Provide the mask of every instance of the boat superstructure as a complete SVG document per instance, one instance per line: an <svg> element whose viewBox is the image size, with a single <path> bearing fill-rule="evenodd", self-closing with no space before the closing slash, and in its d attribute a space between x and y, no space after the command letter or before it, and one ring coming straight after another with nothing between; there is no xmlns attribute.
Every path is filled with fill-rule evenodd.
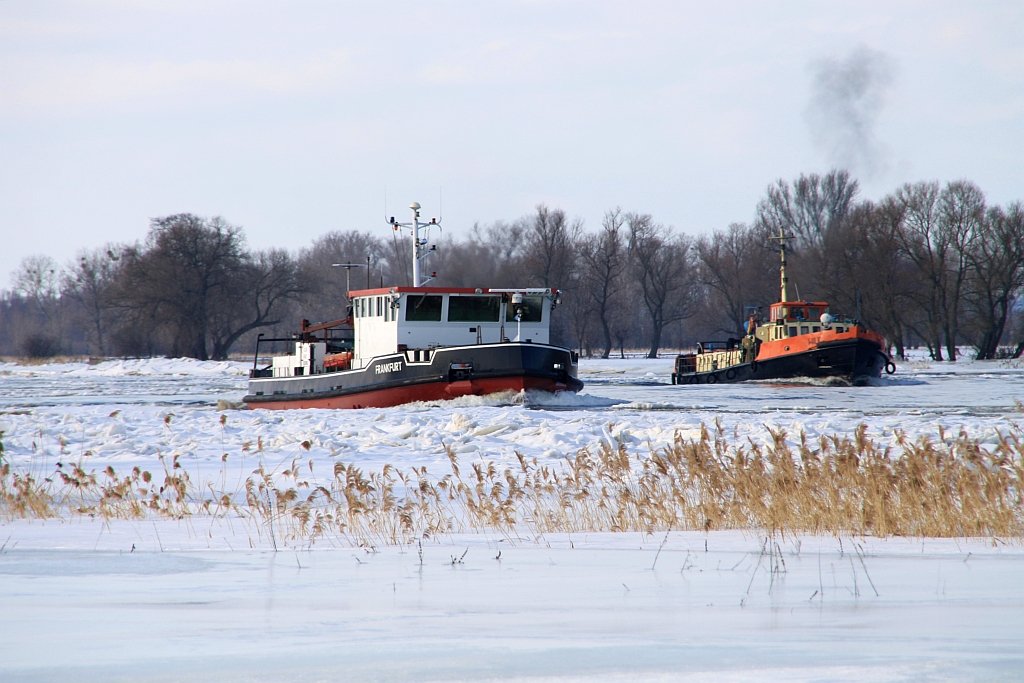
<svg viewBox="0 0 1024 683"><path fill-rule="evenodd" d="M506 391L578 391L583 385L577 378L578 355L568 349L550 343L550 320L561 294L553 288L458 288L425 286L434 277L421 278L420 262L432 249L420 233L421 226L438 225L436 220L424 225L419 222L419 203L412 203L413 221L405 225L390 219L392 228L410 227L413 241L413 285L364 289L349 292L349 314L343 319L312 325L305 321L293 339L293 353L272 358L270 364L261 368L255 359L245 403L254 408L344 408L383 407L421 400L436 400Z"/></svg>
<svg viewBox="0 0 1024 683"><path fill-rule="evenodd" d="M891 374L895 369L884 339L857 320L832 314L827 301L791 300L788 294L785 242L789 237L780 234L777 238L780 251L780 285L779 300L771 304L767 321L760 321L756 314L749 317L744 336L727 340L699 343L695 352L681 354L676 357L672 384L692 384L800 377L843 377L856 384L864 383L870 378L880 376L883 370Z"/></svg>

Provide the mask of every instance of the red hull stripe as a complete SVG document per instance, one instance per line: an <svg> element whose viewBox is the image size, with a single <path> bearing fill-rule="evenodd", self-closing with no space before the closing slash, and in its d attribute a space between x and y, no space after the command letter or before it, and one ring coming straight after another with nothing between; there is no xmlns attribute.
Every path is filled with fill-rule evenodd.
<svg viewBox="0 0 1024 683"><path fill-rule="evenodd" d="M360 392L348 395L317 398L304 398L297 396L293 399L250 402L249 408L272 409L314 408L343 409L378 407L390 407L417 401L428 401L445 400L467 395L483 395L505 391L539 390L553 392L568 390L566 385L542 378L521 377L477 379L457 382L432 382L400 387Z"/></svg>

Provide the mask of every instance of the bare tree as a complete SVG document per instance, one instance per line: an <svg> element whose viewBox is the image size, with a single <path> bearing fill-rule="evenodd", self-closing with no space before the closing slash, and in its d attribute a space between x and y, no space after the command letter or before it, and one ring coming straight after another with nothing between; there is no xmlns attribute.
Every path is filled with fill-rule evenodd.
<svg viewBox="0 0 1024 683"><path fill-rule="evenodd" d="M573 271L574 249L582 231L582 222L578 220L569 221L561 209L549 210L545 205L539 205L524 237L526 244L524 257L527 270L533 284L545 287L558 287L562 289L570 289L569 283L576 277Z"/></svg>
<svg viewBox="0 0 1024 683"><path fill-rule="evenodd" d="M820 244L829 230L849 213L858 192L858 183L844 170L834 170L823 176L815 174L802 175L791 185L781 179L767 189L767 197L758 204L758 222L772 234L778 234L780 229L787 234L793 234L805 244Z"/></svg>
<svg viewBox="0 0 1024 683"><path fill-rule="evenodd" d="M948 246L945 261L944 289L941 293L943 309L943 329L946 343L947 359L956 360L964 285L968 275L969 259L985 217L985 198L981 190L975 185L967 181L957 181L948 184L942 191L939 201L939 219L938 224L941 241Z"/></svg>
<svg viewBox="0 0 1024 683"><path fill-rule="evenodd" d="M859 187L846 170L834 170L823 176L815 174L802 175L791 185L781 179L769 187L766 196L757 206L757 226L770 235L791 234L797 238L793 254L795 272L800 272L805 281L810 280L812 288L830 296L847 285L839 281L835 273L836 265L830 244L853 207Z"/></svg>
<svg viewBox="0 0 1024 683"><path fill-rule="evenodd" d="M942 325L945 308L943 297L946 280L946 262L950 245L946 240L947 234L939 228L939 185L935 181L903 185L896 193L894 199L897 204L902 221L897 233L902 253L914 264L917 275L926 285L919 292L915 302L925 317L925 327L916 331L925 341L935 360L942 360Z"/></svg>
<svg viewBox="0 0 1024 683"><path fill-rule="evenodd" d="M526 277L524 262L527 245L525 237L528 229L528 219L524 217L509 223L497 221L488 226L482 234L478 225L474 225L470 241L481 244L492 250L496 263L493 273L500 286L514 287Z"/></svg>
<svg viewBox="0 0 1024 683"><path fill-rule="evenodd" d="M65 273L62 288L63 296L76 304L72 316L85 330L89 348L93 354L108 355L108 336L114 322L116 308L114 291L121 266L121 254L124 247L111 243L101 248L80 253L76 262Z"/></svg>
<svg viewBox="0 0 1024 683"><path fill-rule="evenodd" d="M650 215L628 214L627 219L629 230L629 251L633 267L633 273L640 284L643 300L650 317L651 332L648 358L657 358L664 329L672 323L692 316L695 297L695 266L691 242L687 237L674 235L671 229L654 223Z"/></svg>
<svg viewBox="0 0 1024 683"><path fill-rule="evenodd" d="M59 297L59 287L60 277L59 266L51 257L44 255L32 255L23 259L14 275L14 291L22 296L34 306L39 315L51 322L56 313L55 304Z"/></svg>
<svg viewBox="0 0 1024 683"><path fill-rule="evenodd" d="M476 222L466 239L459 240L447 238L441 242L434 257L439 282L450 286L473 287L509 287L520 286L527 280L523 270L523 255L525 248L524 236L526 229L526 221L521 219L510 224L500 220L485 228Z"/></svg>
<svg viewBox="0 0 1024 683"><path fill-rule="evenodd" d="M854 208L846 224L846 239L841 261L844 265L842 271L850 282L858 284L854 299L845 296L843 304L854 307L870 327L878 331L894 346L899 357L905 358L906 329L912 324L915 299L922 300L920 294L924 289L913 264L900 250L899 232L902 228L903 215L901 205L891 196L878 205L866 201Z"/></svg>
<svg viewBox="0 0 1024 683"><path fill-rule="evenodd" d="M212 343L212 359L226 359L231 348L243 335L253 330L278 324L287 311L285 306L296 301L306 291L296 263L285 251L277 249L260 252L246 259L234 285L225 292L227 306L217 306L210 324L210 335Z"/></svg>
<svg viewBox="0 0 1024 683"><path fill-rule="evenodd" d="M777 265L768 257L770 242L764 228L759 230L740 224L731 224L728 229L698 238L695 246L698 263L698 277L708 290L708 306L715 312L719 331L734 334L743 329L749 308L762 306L773 301L768 297L777 290Z"/></svg>
<svg viewBox="0 0 1024 683"><path fill-rule="evenodd" d="M342 317L347 303L345 288L350 284L354 290L376 285L382 280L393 283L396 276L384 242L368 232L352 231L331 231L316 239L310 247L301 250L297 259L298 275L301 280L301 290L305 292L297 306L301 311L301 317L313 320L329 320ZM356 264L349 274L332 264Z"/></svg>
<svg viewBox="0 0 1024 683"><path fill-rule="evenodd" d="M979 360L995 358L1014 304L1024 287L1024 205L1018 202L1004 209L997 207L988 209L978 237L968 255L969 275L966 299L974 327L974 343ZM1024 349L1024 338L1017 345L1015 356L1019 357Z"/></svg>
<svg viewBox="0 0 1024 683"><path fill-rule="evenodd" d="M126 252L125 299L129 307L147 309L156 316L155 324L169 333L172 353L205 360L209 358L211 322L223 313L217 307L230 307L236 297L231 294L244 270L245 254L240 229L228 224L220 218L206 219L190 214L178 214L152 220L146 250L139 252Z"/></svg>
<svg viewBox="0 0 1024 683"><path fill-rule="evenodd" d="M59 266L51 257L43 255L33 255L23 259L14 275L14 291L21 296L28 305L31 320L23 331L18 344L26 355L36 357L46 357L55 355L61 351L64 334L59 284L60 280Z"/></svg>
<svg viewBox="0 0 1024 683"><path fill-rule="evenodd" d="M549 210L546 206L540 205L525 231L523 263L528 285L557 288L566 293L566 298L579 296L576 246L582 232L582 222L578 219L570 221L561 209ZM570 336L570 327L579 321L579 315L571 315L568 320L565 316L554 316L551 326L551 340L557 342L567 340ZM576 312L582 301L577 300L568 307Z"/></svg>
<svg viewBox="0 0 1024 683"><path fill-rule="evenodd" d="M626 217L620 208L605 213L600 233L583 238L580 243L582 298L586 297L600 327L603 346L601 358L609 358L613 345L613 335L617 335L619 329L624 328L623 319L625 276L628 266L627 247L624 232Z"/></svg>

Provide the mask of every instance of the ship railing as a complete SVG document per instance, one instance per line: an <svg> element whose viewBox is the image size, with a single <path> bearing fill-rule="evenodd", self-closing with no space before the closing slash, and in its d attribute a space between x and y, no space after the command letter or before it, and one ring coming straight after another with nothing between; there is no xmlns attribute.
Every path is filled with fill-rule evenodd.
<svg viewBox="0 0 1024 683"><path fill-rule="evenodd" d="M681 354L676 357L675 366L675 371L677 375L695 373L697 370L697 354L693 353L686 354Z"/></svg>
<svg viewBox="0 0 1024 683"><path fill-rule="evenodd" d="M717 351L726 351L738 348L741 340L736 338L730 338L725 341L703 341L697 343L697 354Z"/></svg>
<svg viewBox="0 0 1024 683"><path fill-rule="evenodd" d="M293 342L297 341L297 336L275 338L271 337L267 337L262 333L258 333L254 355L253 367L249 371L249 378L263 378L272 377L273 365L267 365L262 368L258 368L260 347L261 343L286 342Z"/></svg>

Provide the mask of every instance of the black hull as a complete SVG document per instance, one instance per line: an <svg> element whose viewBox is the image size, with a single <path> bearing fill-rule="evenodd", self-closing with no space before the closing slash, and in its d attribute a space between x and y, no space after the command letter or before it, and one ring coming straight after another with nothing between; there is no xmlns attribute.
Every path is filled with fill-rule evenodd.
<svg viewBox="0 0 1024 683"><path fill-rule="evenodd" d="M779 380L800 377L822 378L829 377L845 378L854 384L865 384L869 379L880 377L884 368L891 373L891 366L887 368L888 358L877 344L868 340L859 339L829 344L823 344L812 350L729 366L711 372L673 373L672 384L701 384L728 383L755 380Z"/></svg>
<svg viewBox="0 0 1024 683"><path fill-rule="evenodd" d="M322 407L331 408L387 407L420 400L439 400L465 395L479 395L506 390L533 389L576 392L584 386L577 378L577 361L574 353L564 348L535 343L503 343L439 348L432 351L412 350L375 358L366 368L292 377L251 377L248 394L242 400L251 407L282 408Z"/></svg>

